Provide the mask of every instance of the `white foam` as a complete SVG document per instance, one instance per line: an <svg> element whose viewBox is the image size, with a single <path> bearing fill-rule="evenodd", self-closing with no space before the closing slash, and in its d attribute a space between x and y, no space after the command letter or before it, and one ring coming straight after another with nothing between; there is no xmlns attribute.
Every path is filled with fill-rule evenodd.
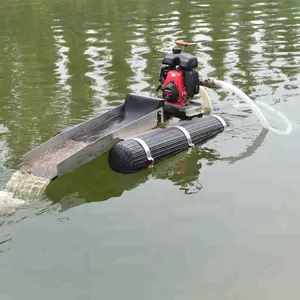
<svg viewBox="0 0 300 300"><path fill-rule="evenodd" d="M43 193L50 181L48 179L37 177L31 174L25 173L19 172L21 171L16 171L7 183L2 194L7 196L11 195L11 199L17 199L30 200L39 197L41 197Z"/></svg>
<svg viewBox="0 0 300 300"><path fill-rule="evenodd" d="M4 191L0 191L0 216L2 216L9 215L14 213L19 209L27 203L25 201L20 199L14 198L12 193L6 192Z"/></svg>

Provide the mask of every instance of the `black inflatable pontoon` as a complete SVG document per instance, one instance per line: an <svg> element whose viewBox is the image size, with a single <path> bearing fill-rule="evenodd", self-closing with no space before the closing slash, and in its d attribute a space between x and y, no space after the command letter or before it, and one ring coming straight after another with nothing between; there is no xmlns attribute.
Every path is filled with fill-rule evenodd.
<svg viewBox="0 0 300 300"><path fill-rule="evenodd" d="M207 116L189 121L183 121L171 126L165 128L161 128L133 137L120 142L113 147L109 152L109 166L115 171L123 173L133 173L150 166L154 163L158 162L172 156L189 148L204 142L213 137L217 134L223 131L225 127L229 125L228 120L219 116L214 115L212 116Z"/></svg>

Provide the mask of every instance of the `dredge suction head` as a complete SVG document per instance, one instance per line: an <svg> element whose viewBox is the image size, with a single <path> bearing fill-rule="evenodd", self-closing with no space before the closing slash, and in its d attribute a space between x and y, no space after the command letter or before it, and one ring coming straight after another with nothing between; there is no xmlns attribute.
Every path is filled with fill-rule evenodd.
<svg viewBox="0 0 300 300"><path fill-rule="evenodd" d="M110 168L116 172L125 173L134 173L146 168L155 163L163 160L187 149L193 146L204 142L213 137L224 130L225 127L229 125L229 121L222 117L214 115L211 115L189 121L183 121L169 127L164 128L160 128L126 140L124 140L115 145L109 152L108 159Z"/></svg>

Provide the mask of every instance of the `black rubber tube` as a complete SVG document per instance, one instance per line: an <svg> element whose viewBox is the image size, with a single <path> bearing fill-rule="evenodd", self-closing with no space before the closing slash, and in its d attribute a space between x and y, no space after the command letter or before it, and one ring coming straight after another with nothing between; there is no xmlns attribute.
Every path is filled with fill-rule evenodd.
<svg viewBox="0 0 300 300"><path fill-rule="evenodd" d="M225 118L217 116L204 116L206 117L199 118L189 121L183 121L169 127L156 129L138 136L136 140L132 138L122 141L117 144L109 151L108 160L110 168L116 172L125 173L134 173L160 161L172 156L189 148L190 146L202 143L213 137L224 130L225 126L229 126L229 122ZM181 129L175 127L180 125Z"/></svg>

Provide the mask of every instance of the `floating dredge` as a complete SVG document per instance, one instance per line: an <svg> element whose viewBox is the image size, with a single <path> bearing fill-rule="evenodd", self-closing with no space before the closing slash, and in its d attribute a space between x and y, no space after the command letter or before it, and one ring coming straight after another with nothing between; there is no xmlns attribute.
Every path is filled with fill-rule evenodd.
<svg viewBox="0 0 300 300"><path fill-rule="evenodd" d="M159 77L160 84L157 90L162 92L162 98L147 97L134 94L127 95L123 104L80 124L66 128L52 138L23 156L23 162L20 169L21 172L44 178L50 181L75 169L107 152L111 169L124 173L130 173L139 171L195 145L202 143L223 131L229 124L228 120L216 115L204 115L204 108L210 108L210 100L203 87L214 88L214 80L201 80L197 71L198 61L196 57L184 51L184 47L189 46L187 42L177 41L172 51L163 58ZM180 121L166 127L166 121L174 116ZM198 94L203 96L203 105L192 98Z"/></svg>

